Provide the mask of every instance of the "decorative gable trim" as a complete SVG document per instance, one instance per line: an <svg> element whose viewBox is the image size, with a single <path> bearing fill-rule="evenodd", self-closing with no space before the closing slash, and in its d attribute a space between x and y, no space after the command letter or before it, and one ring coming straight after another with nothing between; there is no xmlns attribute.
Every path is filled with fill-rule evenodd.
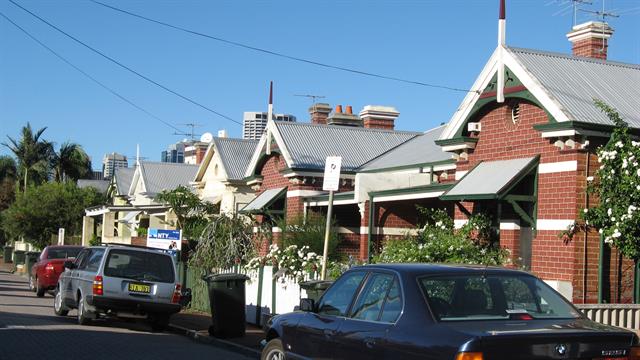
<svg viewBox="0 0 640 360"><path fill-rule="evenodd" d="M292 158L280 133L274 121L270 119L267 124L267 128L261 138L257 146L245 173L245 177L250 177L257 175L256 172L261 160L267 152L267 141L275 141L278 149L277 151L271 149L271 152L279 152L283 157L288 167L291 168L293 163Z"/></svg>

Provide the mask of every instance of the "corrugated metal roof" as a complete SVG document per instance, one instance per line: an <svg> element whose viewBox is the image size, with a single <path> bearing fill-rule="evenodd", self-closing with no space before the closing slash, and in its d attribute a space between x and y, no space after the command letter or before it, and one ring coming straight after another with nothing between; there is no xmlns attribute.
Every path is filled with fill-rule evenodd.
<svg viewBox="0 0 640 360"><path fill-rule="evenodd" d="M492 195L500 194L505 188L533 162L538 158L536 157L486 162L482 162L474 168L461 179L456 185L443 195L443 198L451 197L464 198L468 199L475 196Z"/></svg>
<svg viewBox="0 0 640 360"><path fill-rule="evenodd" d="M239 211L244 212L253 212L262 210L263 208L267 206L275 200L276 200L278 196L283 194L286 191L286 187L282 187L278 188L270 189L264 191L248 204Z"/></svg>
<svg viewBox="0 0 640 360"><path fill-rule="evenodd" d="M142 172L147 193L156 194L164 190L172 190L181 185L189 187L189 183L193 180L198 169L198 165L194 165L179 163L141 162Z"/></svg>
<svg viewBox="0 0 640 360"><path fill-rule="evenodd" d="M135 172L135 168L116 168L114 175L114 179L116 186L116 188L118 195L127 195Z"/></svg>
<svg viewBox="0 0 640 360"><path fill-rule="evenodd" d="M244 178L244 174L258 143L258 140L244 139L222 138L213 138L213 140L227 173L228 179L233 180L240 180Z"/></svg>
<svg viewBox="0 0 640 360"><path fill-rule="evenodd" d="M566 55L519 48L507 48L516 58L543 86L550 95L557 100L569 118L576 121L590 123L612 125L612 123L602 111L596 107L593 100L598 99L603 101L618 111L623 118L631 127L640 128L640 65L628 64Z"/></svg>
<svg viewBox="0 0 640 360"><path fill-rule="evenodd" d="M359 170L363 171L367 171L406 166L422 164L447 160L451 159L451 154L443 152L441 147L434 143L440 136L445 127L443 124L442 126L429 130L389 151L363 165Z"/></svg>
<svg viewBox="0 0 640 360"><path fill-rule="evenodd" d="M353 171L368 161L421 134L416 132L396 131L329 125L323 125L303 123L284 122L276 121L276 125L293 160L292 168L319 169L324 169L325 161L327 156L342 156L342 171Z"/></svg>

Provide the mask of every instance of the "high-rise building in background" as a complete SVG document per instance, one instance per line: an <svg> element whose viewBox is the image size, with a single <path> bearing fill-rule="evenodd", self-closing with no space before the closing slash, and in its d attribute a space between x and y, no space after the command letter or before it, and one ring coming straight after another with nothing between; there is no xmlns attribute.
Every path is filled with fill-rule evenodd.
<svg viewBox="0 0 640 360"><path fill-rule="evenodd" d="M189 141L185 139L185 140L169 145L167 150L161 152L161 162L178 163L184 163L185 148L194 142Z"/></svg>
<svg viewBox="0 0 640 360"><path fill-rule="evenodd" d="M102 171L104 179L111 179L114 173L116 168L128 167L127 156L114 152L109 154L105 154L102 161Z"/></svg>
<svg viewBox="0 0 640 360"><path fill-rule="evenodd" d="M267 120L268 116L267 112L244 112L243 121L243 139L253 139L255 140L260 139L266 127L268 119ZM292 115L286 114L274 114L273 116L274 120L296 122L296 117Z"/></svg>

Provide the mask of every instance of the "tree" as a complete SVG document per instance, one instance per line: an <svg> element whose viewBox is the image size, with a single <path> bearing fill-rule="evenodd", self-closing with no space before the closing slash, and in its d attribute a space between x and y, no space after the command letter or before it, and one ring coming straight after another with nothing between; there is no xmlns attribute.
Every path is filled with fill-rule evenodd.
<svg viewBox="0 0 640 360"><path fill-rule="evenodd" d="M21 138L17 140L7 136L9 143L3 143L3 145L10 149L14 154L18 161L20 175L22 178L23 190L26 191L30 180L34 180L36 184L47 180L49 167L49 162L52 152L52 144L41 138L46 128L39 129L34 133L29 123L21 129Z"/></svg>
<svg viewBox="0 0 640 360"><path fill-rule="evenodd" d="M57 234L59 228L65 228L68 234L80 234L82 227L82 219L85 208L105 203L104 196L92 188L81 189L72 183L47 183L40 186L30 188L28 192L18 194L14 203L2 213L2 227L6 233L15 238L22 237L28 242L41 249L49 243L52 235Z"/></svg>
<svg viewBox="0 0 640 360"><path fill-rule="evenodd" d="M6 156L0 156L0 181L9 180L14 181L17 177L17 167L15 161L12 157L4 155Z"/></svg>
<svg viewBox="0 0 640 360"><path fill-rule="evenodd" d="M182 185L171 191L163 191L156 196L155 200L169 206L176 216L177 221L175 225L177 229L182 229L186 238L193 239L199 237L208 221L208 217L219 212L219 206L202 200L188 188Z"/></svg>
<svg viewBox="0 0 640 360"><path fill-rule="evenodd" d="M600 101L596 101L597 106L604 111L615 126L610 139L608 143L597 150L598 159L600 166L596 173L595 178L588 177L587 193L596 195L599 200L596 206L583 210L584 228L591 227L597 228L606 243L617 247L624 256L633 260L636 264L636 275L634 296L638 301L638 284L637 275L640 256L640 172L639 166L640 156L640 142L632 141L628 132L628 126L614 109Z"/></svg>
<svg viewBox="0 0 640 360"><path fill-rule="evenodd" d="M9 207L10 204L14 201L15 195L15 184L17 176L17 168L14 159L8 156L0 156L0 212Z"/></svg>
<svg viewBox="0 0 640 360"><path fill-rule="evenodd" d="M79 144L68 142L64 142L58 151L52 153L51 162L51 166L54 172L54 181L61 182L69 180L77 180L86 176L91 173L91 162L87 154Z"/></svg>

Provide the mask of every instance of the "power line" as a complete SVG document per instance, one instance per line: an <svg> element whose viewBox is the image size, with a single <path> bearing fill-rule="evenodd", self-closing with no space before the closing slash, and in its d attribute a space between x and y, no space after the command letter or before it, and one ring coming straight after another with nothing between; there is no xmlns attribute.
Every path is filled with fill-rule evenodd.
<svg viewBox="0 0 640 360"><path fill-rule="evenodd" d="M184 100L227 120L231 121L242 126L242 123L209 107L202 104L163 85L144 75L113 58L87 44L36 14L17 3L13 0L8 0L8 1L52 28L69 38L95 53L119 66L124 69L149 82L183 99Z"/></svg>
<svg viewBox="0 0 640 360"><path fill-rule="evenodd" d="M13 25L38 44L47 50L59 59L95 83L115 96L119 98L135 108L143 112L149 116L178 131L181 130L167 122L128 99L116 91L106 85L74 64L72 63L54 50L45 44L30 33L25 29L16 23L3 13L0 11L0 15L6 20Z"/></svg>
<svg viewBox="0 0 640 360"><path fill-rule="evenodd" d="M107 8L150 22L157 24L194 35L221 42L226 44L251 50L291 60L305 63L331 69L353 73L361 75L400 82L429 87L461 92L478 92L478 91L428 83L412 80L405 79L393 76L379 74L340 66L323 63L317 61L294 56L263 48L253 46L238 42L207 34L185 28L147 17L95 0L90 1Z"/></svg>

